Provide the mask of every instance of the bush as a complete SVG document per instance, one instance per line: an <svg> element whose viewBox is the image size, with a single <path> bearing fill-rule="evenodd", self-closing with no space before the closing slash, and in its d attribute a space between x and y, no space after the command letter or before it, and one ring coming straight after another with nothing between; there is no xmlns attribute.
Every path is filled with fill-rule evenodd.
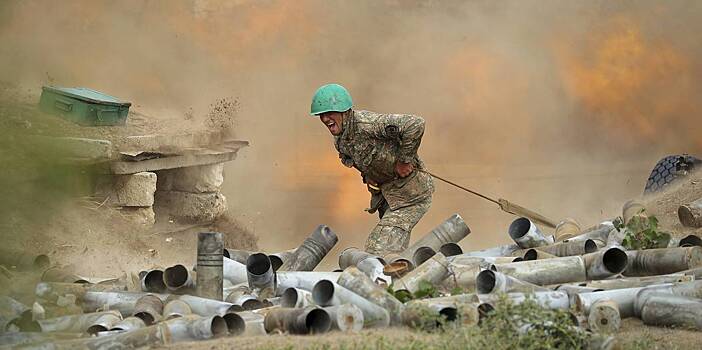
<svg viewBox="0 0 702 350"><path fill-rule="evenodd" d="M382 342L364 338L364 341L355 343L352 349L480 349L503 350L528 349L572 349L597 348L598 344L608 339L586 332L575 325L570 313L564 310L555 310L544 308L531 298L519 304L515 304L504 295L495 305L495 309L483 318L478 326L466 326L460 318L463 313L459 310L457 319L451 322L420 304L411 306L414 328L427 331L420 332L418 338L410 340L406 339L398 340L383 339Z"/></svg>
<svg viewBox="0 0 702 350"><path fill-rule="evenodd" d="M624 226L623 219L619 216L613 223L618 232L624 232L624 237L622 244L626 249L633 250L660 248L666 248L671 238L670 233L658 230L658 219L654 216L646 216L643 210L634 216Z"/></svg>
<svg viewBox="0 0 702 350"><path fill-rule="evenodd" d="M567 311L547 309L539 305L534 299L530 298L520 304L515 304L504 295L495 306L494 311L481 321L478 337L471 337L477 348L508 349L581 349L586 347L590 340L591 335L576 326L571 316Z"/></svg>

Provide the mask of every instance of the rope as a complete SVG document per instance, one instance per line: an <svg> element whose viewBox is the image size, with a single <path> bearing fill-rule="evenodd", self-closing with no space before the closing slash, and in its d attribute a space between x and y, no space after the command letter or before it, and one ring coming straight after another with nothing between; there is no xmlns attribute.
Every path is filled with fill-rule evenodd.
<svg viewBox="0 0 702 350"><path fill-rule="evenodd" d="M501 206L501 204L496 200L462 186L451 181L436 175L426 170L422 169L418 169L418 170L426 173L439 180L451 185L477 196Z"/></svg>

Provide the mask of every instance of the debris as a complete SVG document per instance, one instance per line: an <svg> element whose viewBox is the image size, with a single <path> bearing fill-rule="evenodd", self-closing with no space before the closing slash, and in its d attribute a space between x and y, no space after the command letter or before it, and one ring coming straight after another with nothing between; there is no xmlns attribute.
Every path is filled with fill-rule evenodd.
<svg viewBox="0 0 702 350"><path fill-rule="evenodd" d="M214 232L202 232L198 234L197 249L197 258L196 295L203 297L222 300L223 296L223 237L222 233Z"/></svg>
<svg viewBox="0 0 702 350"><path fill-rule="evenodd" d="M504 312L511 313L512 336L521 337L555 328L551 325L572 310L571 321L561 325L559 332L567 332L576 346L611 346L623 318L640 317L648 324L681 325L696 328L701 326L702 282L694 279L702 263L702 247L698 247L699 237L686 237L674 243L694 246L625 251L621 246L600 247L595 241L606 242L615 231L609 221L555 244L526 218L519 218L505 231L526 247L536 247L524 251L516 244L475 252L460 252L453 246L454 255L447 257L441 252L443 245L456 243L470 232L460 216L455 215L418 241L429 246L413 246L400 256L378 257L355 248L346 248L339 256L340 272L310 272L338 241L337 234L322 224L296 249L274 254L222 248L221 234L206 232L199 235L197 273L184 264L139 272L141 291L126 291L126 285L115 279L104 281L80 277L58 269L46 270L43 279L63 282L41 282L36 288L35 319L42 318L40 310L50 311L70 304L82 307L76 314L38 320L42 332L73 332L75 336L69 339L37 337L34 344L50 343L57 347L89 346L100 349L121 346L151 346L211 338L216 336L263 335L269 333L318 334L334 329L355 333L363 328L382 328L402 325L429 331L454 325L464 327L483 327L491 324L491 317L507 317ZM401 275L385 275L397 262L408 261L410 256L413 269ZM9 327L25 332L37 326L20 320L16 311ZM553 321L533 318L534 313L554 316ZM281 268L275 271L273 256L280 260ZM567 256L561 257L544 253L541 249ZM79 338L85 334L96 334L97 338ZM621 272L642 277L620 277ZM31 312L25 305L18 312ZM163 332L171 332L168 338L162 337Z"/></svg>
<svg viewBox="0 0 702 350"><path fill-rule="evenodd" d="M702 330L702 300L698 298L694 298L679 296L673 296L662 294L653 294L646 299L642 306L641 314L641 318L645 324L665 326L676 326L694 329L699 331Z"/></svg>
<svg viewBox="0 0 702 350"><path fill-rule="evenodd" d="M145 325L151 325L160 320L162 316L164 306L163 301L154 295L147 294L139 299L136 303L134 308L135 310L131 316L137 317L143 321Z"/></svg>
<svg viewBox="0 0 702 350"><path fill-rule="evenodd" d="M604 333L616 333L619 329L621 325L621 318L618 305L614 301L608 300L599 300L592 305L590 313L588 317L588 324L591 330Z"/></svg>
<svg viewBox="0 0 702 350"><path fill-rule="evenodd" d="M320 225L296 250L289 261L285 262L279 269L281 271L311 271L319 264L324 257L333 247L339 241L337 236L327 225Z"/></svg>

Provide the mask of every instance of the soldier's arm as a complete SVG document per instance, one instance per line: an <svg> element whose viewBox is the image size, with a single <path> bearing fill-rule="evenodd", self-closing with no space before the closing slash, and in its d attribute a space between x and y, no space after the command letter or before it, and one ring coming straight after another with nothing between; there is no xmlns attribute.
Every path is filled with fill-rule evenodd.
<svg viewBox="0 0 702 350"><path fill-rule="evenodd" d="M348 156L342 153L339 147L338 142L335 141L334 145L339 155L339 158L342 164L347 167L353 167L353 160Z"/></svg>
<svg viewBox="0 0 702 350"><path fill-rule="evenodd" d="M421 117L413 115L405 115L391 114L379 116L375 130L376 137L380 138L397 140L399 145L398 160L403 163L411 163L417 153L425 128L425 120Z"/></svg>

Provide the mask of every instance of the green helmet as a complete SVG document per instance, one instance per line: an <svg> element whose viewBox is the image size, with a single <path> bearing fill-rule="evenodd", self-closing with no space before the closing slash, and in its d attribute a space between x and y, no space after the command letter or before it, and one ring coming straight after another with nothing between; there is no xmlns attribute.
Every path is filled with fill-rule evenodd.
<svg viewBox="0 0 702 350"><path fill-rule="evenodd" d="M353 104L351 96L345 88L338 84L326 84L318 89L313 96L311 106L311 115L318 115L322 113L334 111L335 112L344 112L352 108Z"/></svg>

